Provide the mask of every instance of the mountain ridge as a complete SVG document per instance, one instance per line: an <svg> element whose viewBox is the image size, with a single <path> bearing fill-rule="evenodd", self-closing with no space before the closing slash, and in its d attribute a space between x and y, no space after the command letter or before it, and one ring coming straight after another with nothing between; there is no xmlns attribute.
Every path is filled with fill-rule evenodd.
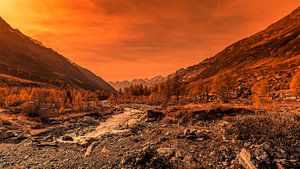
<svg viewBox="0 0 300 169"><path fill-rule="evenodd" d="M68 81L69 81L76 86L87 89L92 90L102 89L111 92L116 92L108 83L101 79L91 72L88 72L84 69L75 64L65 57L61 55L57 52L50 48L45 47L41 42L35 40L30 37L25 35L18 30L11 27L4 19L0 17L0 73L7 74L30 80L52 84L58 86Z"/></svg>
<svg viewBox="0 0 300 169"><path fill-rule="evenodd" d="M211 58L208 58L199 63L180 70L176 72L187 86L187 92L204 83L212 84L215 79L226 74L234 77L235 83L233 84L236 89L246 85L247 90L250 90L252 86L262 78L267 79L270 86L274 91L286 89L290 89L288 85L292 77L298 70L298 66L300 66L300 61L299 57L300 53L300 7L299 7L288 15L276 22L272 24L265 29L248 37L231 44ZM168 76L172 77L175 73ZM274 77L283 77L277 79Z"/></svg>

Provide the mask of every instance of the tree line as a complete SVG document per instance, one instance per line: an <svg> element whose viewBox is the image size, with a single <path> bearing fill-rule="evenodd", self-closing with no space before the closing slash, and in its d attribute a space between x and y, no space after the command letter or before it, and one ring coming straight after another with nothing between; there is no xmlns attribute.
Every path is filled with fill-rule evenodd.
<svg viewBox="0 0 300 169"><path fill-rule="evenodd" d="M168 102L173 98L178 101L179 101L182 90L183 84L178 75L176 75L172 78L168 78L164 83L156 84L152 86L148 86L140 84L132 85L120 89L118 94L114 95L110 98L111 101L122 102Z"/></svg>

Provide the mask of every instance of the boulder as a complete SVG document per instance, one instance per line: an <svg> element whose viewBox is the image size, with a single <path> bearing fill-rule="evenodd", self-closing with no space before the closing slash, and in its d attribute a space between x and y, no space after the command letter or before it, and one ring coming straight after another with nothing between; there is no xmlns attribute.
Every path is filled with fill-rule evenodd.
<svg viewBox="0 0 300 169"><path fill-rule="evenodd" d="M166 157L169 158L175 155L175 149L171 148L158 148L156 151L156 153L160 156Z"/></svg>
<svg viewBox="0 0 300 169"><path fill-rule="evenodd" d="M74 141L74 140L71 136L65 135L62 137L62 140L67 141Z"/></svg>
<svg viewBox="0 0 300 169"><path fill-rule="evenodd" d="M148 121L157 121L163 119L164 115L163 112L155 110L147 110L147 117Z"/></svg>
<svg viewBox="0 0 300 169"><path fill-rule="evenodd" d="M0 140L3 140L17 136L15 135L16 134L11 131L4 131L6 132L1 132L0 135Z"/></svg>

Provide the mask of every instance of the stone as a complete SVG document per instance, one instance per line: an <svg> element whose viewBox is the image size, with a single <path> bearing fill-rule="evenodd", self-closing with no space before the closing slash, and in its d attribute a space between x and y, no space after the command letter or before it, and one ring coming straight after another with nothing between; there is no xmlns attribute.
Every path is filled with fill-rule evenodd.
<svg viewBox="0 0 300 169"><path fill-rule="evenodd" d="M185 129L182 133L181 135L180 133L178 137L183 138L185 138L193 140L199 139L197 140L201 141L205 140L209 138L209 136L206 132L195 129Z"/></svg>
<svg viewBox="0 0 300 169"><path fill-rule="evenodd" d="M276 162L276 165L277 169L287 169L280 163Z"/></svg>
<svg viewBox="0 0 300 169"><path fill-rule="evenodd" d="M85 157L90 155L90 153L91 153L93 148L96 143L97 142L94 142L90 144L87 148L85 155Z"/></svg>
<svg viewBox="0 0 300 169"><path fill-rule="evenodd" d="M162 112L154 110L147 110L147 117L149 121L157 121L163 119L164 115Z"/></svg>
<svg viewBox="0 0 300 169"><path fill-rule="evenodd" d="M71 136L65 135L62 137L62 140L67 141L74 141L74 140Z"/></svg>
<svg viewBox="0 0 300 169"><path fill-rule="evenodd" d="M239 154L238 161L239 159L239 164L240 164L246 169L257 169L251 158L251 156L250 151L249 153L246 149L242 149L240 153Z"/></svg>
<svg viewBox="0 0 300 169"><path fill-rule="evenodd" d="M5 131L7 132L0 133L0 140L4 140L12 137L15 137L15 133L14 133L11 131Z"/></svg>
<svg viewBox="0 0 300 169"><path fill-rule="evenodd" d="M156 151L159 156L167 157L167 158L171 157L175 155L175 149L171 148L158 148Z"/></svg>
<svg viewBox="0 0 300 169"><path fill-rule="evenodd" d="M59 146L55 143L51 142L41 142L43 143L39 143L35 146L42 147L57 147Z"/></svg>
<svg viewBox="0 0 300 169"><path fill-rule="evenodd" d="M129 119L127 122L127 127L130 128L131 128L137 125L139 121L139 119Z"/></svg>
<svg viewBox="0 0 300 169"><path fill-rule="evenodd" d="M80 130L81 131L79 131L76 133L80 136L84 135L84 132Z"/></svg>
<svg viewBox="0 0 300 169"><path fill-rule="evenodd" d="M102 153L100 154L108 154L109 152L109 150L105 147L103 147L100 152Z"/></svg>

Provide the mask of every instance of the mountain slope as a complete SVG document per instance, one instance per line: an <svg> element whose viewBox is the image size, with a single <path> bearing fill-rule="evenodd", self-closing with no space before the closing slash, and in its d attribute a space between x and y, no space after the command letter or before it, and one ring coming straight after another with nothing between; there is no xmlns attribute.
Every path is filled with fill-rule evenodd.
<svg viewBox="0 0 300 169"><path fill-rule="evenodd" d="M189 68L179 70L178 73L183 80L183 81L187 83L189 88L193 88L201 83L210 82L219 75L225 74L233 76L235 81L233 85L237 88L243 86L249 89L254 84L261 80L263 78L267 80L272 90L280 90L289 89L289 83L292 77L298 69L300 62L300 12L300 7L290 14L262 31L252 36L239 41L231 45L213 57L207 59L196 65L188 67Z"/></svg>
<svg viewBox="0 0 300 169"><path fill-rule="evenodd" d="M69 81L76 86L91 90L102 89L112 92L114 92L113 88L108 84L100 78L98 79L90 72L87 74L85 70L80 68L74 64L64 57L53 50L45 47L40 43L26 36L19 31L14 29L1 18L0 19L0 73L7 74L30 80L35 81L47 83L55 85L60 85L67 81Z"/></svg>

